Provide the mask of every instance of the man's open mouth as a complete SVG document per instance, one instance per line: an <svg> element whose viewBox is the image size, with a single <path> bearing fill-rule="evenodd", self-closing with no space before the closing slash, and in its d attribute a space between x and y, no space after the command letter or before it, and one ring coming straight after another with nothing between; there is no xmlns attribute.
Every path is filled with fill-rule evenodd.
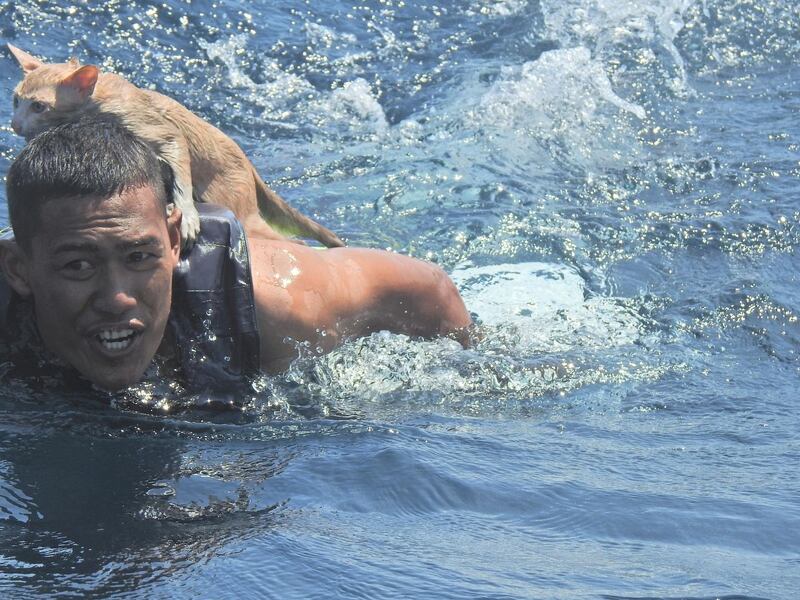
<svg viewBox="0 0 800 600"><path fill-rule="evenodd" d="M129 329L107 330L103 330L96 335L96 338L107 351L120 351L126 349L133 341L137 334L134 329Z"/></svg>

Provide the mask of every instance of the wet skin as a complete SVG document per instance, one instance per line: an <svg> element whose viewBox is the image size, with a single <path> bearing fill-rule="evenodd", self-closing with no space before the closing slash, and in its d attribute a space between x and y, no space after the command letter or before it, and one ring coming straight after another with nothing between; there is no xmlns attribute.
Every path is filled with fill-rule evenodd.
<svg viewBox="0 0 800 600"><path fill-rule="evenodd" d="M15 245L5 245L3 255L3 270L12 287L23 296L33 295L37 326L46 347L96 385L107 390L121 389L138 381L155 354L162 340L170 309L173 270L179 257L179 213L166 218L163 207L150 187L146 186L103 199L89 197L54 200L41 207L40 228L32 239L30 254Z"/></svg>
<svg viewBox="0 0 800 600"><path fill-rule="evenodd" d="M333 248L322 251L287 241L263 240L251 235L248 239L261 341L262 367L269 372L283 371L297 354L297 342L308 342L309 346L327 352L343 341L382 330L422 337L449 335L467 346L471 319L455 286L443 270L435 265L391 252L360 248Z"/></svg>

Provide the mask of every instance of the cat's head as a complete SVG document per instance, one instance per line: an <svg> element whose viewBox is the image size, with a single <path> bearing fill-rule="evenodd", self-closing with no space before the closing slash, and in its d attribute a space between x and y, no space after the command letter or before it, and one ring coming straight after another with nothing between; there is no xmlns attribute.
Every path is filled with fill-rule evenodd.
<svg viewBox="0 0 800 600"><path fill-rule="evenodd" d="M14 111L12 121L12 127L15 133L29 139L42 131L76 118L85 110L89 108L93 91L99 75L99 69L92 65L81 66L76 58L66 63L47 64L20 49L8 43L9 49L24 71L24 78L15 88L13 96Z"/></svg>

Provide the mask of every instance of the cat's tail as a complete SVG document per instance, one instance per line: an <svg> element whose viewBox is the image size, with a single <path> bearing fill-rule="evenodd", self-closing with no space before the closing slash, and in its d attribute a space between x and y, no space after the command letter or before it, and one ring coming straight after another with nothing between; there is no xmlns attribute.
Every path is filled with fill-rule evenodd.
<svg viewBox="0 0 800 600"><path fill-rule="evenodd" d="M260 177L257 172L253 169L259 212L269 225L283 234L316 239L327 247L342 247L346 244L333 232L304 215L289 205L275 192L268 187Z"/></svg>

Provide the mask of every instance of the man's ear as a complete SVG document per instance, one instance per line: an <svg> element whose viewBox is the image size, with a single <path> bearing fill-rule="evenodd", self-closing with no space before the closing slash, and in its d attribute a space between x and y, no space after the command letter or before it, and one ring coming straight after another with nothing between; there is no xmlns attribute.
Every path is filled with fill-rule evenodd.
<svg viewBox="0 0 800 600"><path fill-rule="evenodd" d="M180 258L180 253L182 245L181 238L181 232L182 212L176 205L171 203L167 207L167 225L170 244L170 250L176 267Z"/></svg>
<svg viewBox="0 0 800 600"><path fill-rule="evenodd" d="M59 85L76 93L80 98L85 99L89 97L93 93L99 74L99 69L93 65L86 65L78 69L60 81Z"/></svg>
<svg viewBox="0 0 800 600"><path fill-rule="evenodd" d="M29 296L32 292L29 281L28 262L28 257L20 247L12 240L0 240L0 269L5 276L10 286L21 296Z"/></svg>
<svg viewBox="0 0 800 600"><path fill-rule="evenodd" d="M22 68L24 73L27 74L44 64L43 62L24 51L8 43L7 46L9 50Z"/></svg>

